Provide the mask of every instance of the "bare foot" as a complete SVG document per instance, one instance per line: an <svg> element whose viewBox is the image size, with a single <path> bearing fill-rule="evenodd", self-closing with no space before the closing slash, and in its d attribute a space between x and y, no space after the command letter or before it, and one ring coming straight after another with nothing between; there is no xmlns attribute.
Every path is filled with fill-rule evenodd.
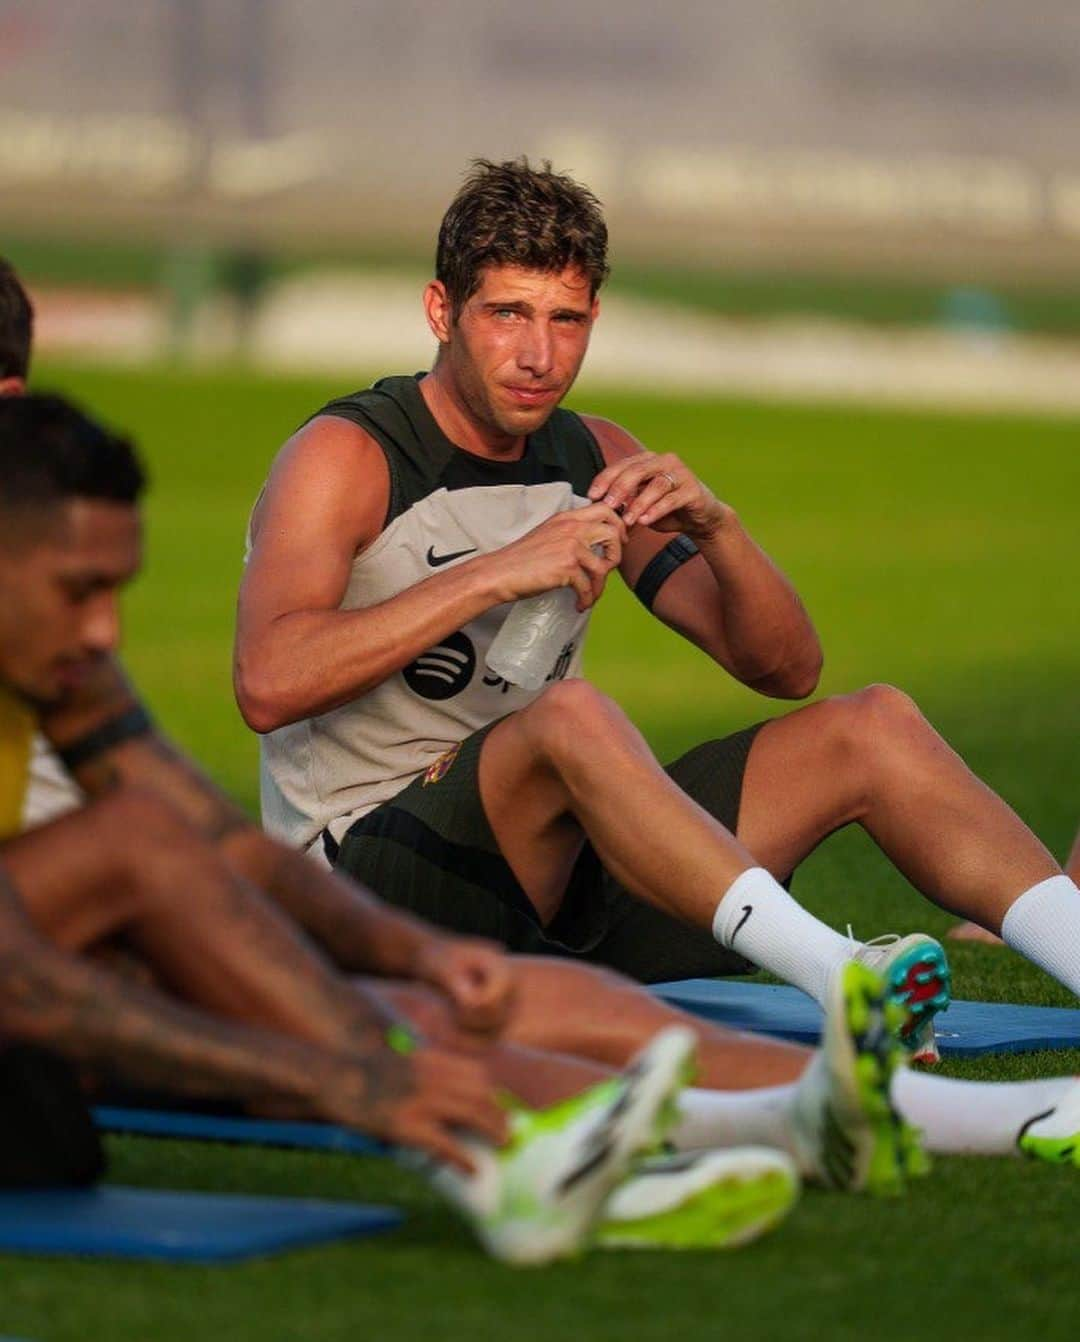
<svg viewBox="0 0 1080 1342"><path fill-rule="evenodd" d="M998 946L1004 946L1002 939L983 927L973 922L966 921L955 926L946 934L947 939L961 941L973 941Z"/></svg>

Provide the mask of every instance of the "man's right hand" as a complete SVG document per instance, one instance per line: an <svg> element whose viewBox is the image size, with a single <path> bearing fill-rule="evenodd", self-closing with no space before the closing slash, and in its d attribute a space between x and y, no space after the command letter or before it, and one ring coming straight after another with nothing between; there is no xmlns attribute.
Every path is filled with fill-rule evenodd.
<svg viewBox="0 0 1080 1342"><path fill-rule="evenodd" d="M465 1133L501 1146L508 1138L507 1115L496 1099L494 1088L485 1063L478 1057L422 1045L406 1055L384 1046L359 1061L344 1064L322 1106L330 1119L355 1128L393 1144L415 1148L470 1173L474 1167L460 1137Z"/></svg>
<svg viewBox="0 0 1080 1342"><path fill-rule="evenodd" d="M596 503L558 514L486 559L497 567L497 598L499 603L515 600L562 587L573 587L578 594L578 609L583 611L591 607L600 596L608 573L619 564L627 537L627 528L617 513L605 504Z"/></svg>

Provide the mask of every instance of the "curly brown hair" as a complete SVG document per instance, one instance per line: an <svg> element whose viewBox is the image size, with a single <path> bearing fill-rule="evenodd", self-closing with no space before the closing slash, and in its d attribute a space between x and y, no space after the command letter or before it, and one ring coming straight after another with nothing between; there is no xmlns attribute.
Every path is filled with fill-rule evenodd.
<svg viewBox="0 0 1080 1342"><path fill-rule="evenodd" d="M477 289L485 266L510 264L550 274L575 265L589 280L593 298L609 274L607 259L608 231L596 195L567 175L554 172L549 161L534 169L525 156L499 163L476 158L440 225L436 256L436 278L446 286L455 320L463 304Z"/></svg>

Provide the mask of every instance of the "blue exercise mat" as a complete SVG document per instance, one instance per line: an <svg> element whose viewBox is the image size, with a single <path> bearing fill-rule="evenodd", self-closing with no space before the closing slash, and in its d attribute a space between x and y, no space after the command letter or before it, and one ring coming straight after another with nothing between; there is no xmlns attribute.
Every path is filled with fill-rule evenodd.
<svg viewBox="0 0 1080 1342"><path fill-rule="evenodd" d="M188 1139L373 1155L385 1154L388 1148L380 1142L349 1129L328 1123L214 1115L203 1113L105 1106L93 1109L94 1118L99 1128L109 1132L165 1138Z"/></svg>
<svg viewBox="0 0 1080 1342"><path fill-rule="evenodd" d="M816 1043L820 1037L822 1013L817 1004L796 988L725 980L696 979L653 985L652 991L673 1005L727 1027L765 1033L803 1043ZM1041 1049L1080 1048L1080 1009L1040 1007L955 1000L934 1022L941 1053L962 1058L993 1053L1017 1053Z"/></svg>
<svg viewBox="0 0 1080 1342"><path fill-rule="evenodd" d="M398 1225L403 1217L397 1209L323 1200L157 1191L114 1186L87 1190L44 1190L0 1193L0 1252L210 1263L234 1261L334 1240L379 1234Z"/></svg>

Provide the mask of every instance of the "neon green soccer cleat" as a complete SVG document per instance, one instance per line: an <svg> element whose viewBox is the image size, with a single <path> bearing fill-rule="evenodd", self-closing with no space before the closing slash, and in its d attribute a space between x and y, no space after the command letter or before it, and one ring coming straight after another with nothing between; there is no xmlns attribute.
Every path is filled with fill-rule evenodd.
<svg viewBox="0 0 1080 1342"><path fill-rule="evenodd" d="M1023 1126L1017 1138L1017 1145L1024 1154L1052 1163L1071 1164L1080 1168L1080 1079L1079 1077L1057 1106L1052 1109L1034 1117Z"/></svg>
<svg viewBox="0 0 1080 1342"><path fill-rule="evenodd" d="M907 1060L896 1036L903 1007L889 999L884 978L859 960L850 961L833 977L829 992L822 1045L796 1085L792 1121L802 1175L828 1187L891 1196L900 1194L907 1178L928 1173L929 1166L916 1130L904 1123L890 1101L891 1077Z"/></svg>
<svg viewBox="0 0 1080 1342"><path fill-rule="evenodd" d="M783 1152L762 1146L661 1156L645 1162L618 1187L606 1205L593 1241L598 1247L683 1250L730 1248L745 1244L768 1232L787 1216L798 1198L801 1183L793 1160Z"/></svg>
<svg viewBox="0 0 1080 1342"><path fill-rule="evenodd" d="M639 1156L658 1150L677 1117L676 1099L693 1072L696 1040L692 1030L679 1026L662 1030L623 1073L547 1110L537 1111L515 1108L511 1114L512 1140L501 1150L473 1141L468 1148L477 1168L472 1176L441 1166L433 1176L432 1184L460 1210L492 1256L517 1265L538 1264L573 1255L584 1248L606 1201Z"/></svg>

